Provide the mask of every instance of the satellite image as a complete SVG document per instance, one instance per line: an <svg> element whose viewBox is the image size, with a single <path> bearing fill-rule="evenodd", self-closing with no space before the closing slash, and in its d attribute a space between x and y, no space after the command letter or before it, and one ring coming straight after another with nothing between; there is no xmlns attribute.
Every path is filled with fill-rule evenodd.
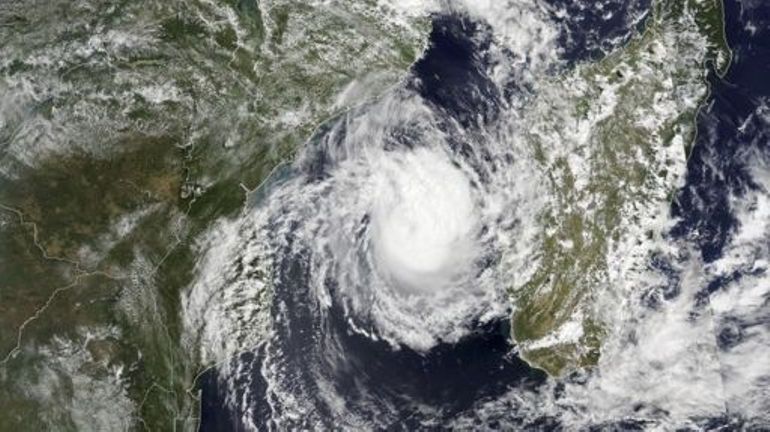
<svg viewBox="0 0 770 432"><path fill-rule="evenodd" d="M0 0L0 431L520 431L770 431L770 1L759 0Z"/></svg>

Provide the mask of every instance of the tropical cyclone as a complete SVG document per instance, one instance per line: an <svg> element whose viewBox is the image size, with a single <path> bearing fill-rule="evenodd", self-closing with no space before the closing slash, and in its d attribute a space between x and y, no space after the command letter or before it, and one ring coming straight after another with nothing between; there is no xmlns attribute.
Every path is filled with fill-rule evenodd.
<svg viewBox="0 0 770 432"><path fill-rule="evenodd" d="M476 145L504 147L530 168L500 167L509 177L494 173L492 192L468 191L468 178L434 154L420 148L402 155L371 150L340 164L332 185L348 181L344 194L327 196L333 208L365 206L360 215L344 213L336 224L367 217L372 240L358 245L332 241L330 252L344 254L357 247L371 248L374 270L387 273L396 289L446 289L446 281L463 277L463 266L487 252L490 244L473 237L481 226L499 242L493 249L502 255L497 267L509 279L508 290L513 308L512 331L523 358L557 376L565 369L596 364L607 327L614 325L603 303L632 288L619 276L645 264L647 250L634 245L661 228L668 196L681 183L688 144L693 138L695 113L706 94L704 61L710 57L726 67L722 32L719 2L688 3L684 8L659 1L647 16L644 31L597 63L580 63L554 77L546 72L549 62L505 66L508 55L556 60L555 35L539 12L525 7L470 8L472 14L491 21L490 73L496 86L505 86L514 75L520 86L531 88L513 99L497 125L483 125ZM360 119L350 120L347 133L368 141L389 133L370 126L394 121L390 106L404 100L384 102ZM510 26L504 15L530 17L515 30L537 32L529 44L515 46L525 52L511 52ZM487 197L486 211L510 211L511 223L525 228L517 232L499 228L506 223L479 222L480 197ZM383 322L391 322L412 308L402 305L381 315ZM411 345L428 349L446 330L436 330L426 344ZM374 181L355 169L349 175L347 165L359 169L361 160ZM351 261L339 268L355 273L357 264ZM440 144L444 131L426 138ZM273 201L291 200L300 190ZM447 340L453 340L464 332L456 329ZM203 267L203 274L217 274L216 270ZM473 140L473 134L465 131L462 139ZM466 163L465 175L477 168ZM352 308L367 308L355 300ZM410 114L426 111L411 107ZM338 287L344 298L347 287ZM429 116L424 124L436 123ZM343 230L358 231L352 225Z"/></svg>
<svg viewBox="0 0 770 432"><path fill-rule="evenodd" d="M406 417L467 427L489 413L512 413L532 421L548 414L580 426L624 417L652 363L676 384L682 382L676 370L662 368L652 354L661 321L698 342L710 334L641 311L639 294L651 289L650 257L681 252L660 240L671 223L666 210L671 193L681 185L697 112L707 93L707 59L722 74L730 63L720 0L655 1L647 13L623 17L625 36L597 46L579 47L580 32L569 28L569 15L587 8L559 9L558 2L436 1L381 1L375 2L212 1L103 6L98 2L58 3L42 8L12 2L0 7L3 29L0 130L3 147L0 192L3 271L35 276L35 283L9 276L0 305L3 321L0 402L12 404L21 415L1 420L24 425L24 413L39 413L36 428L196 427L200 408L192 390L207 367L225 384L227 402L246 424L313 427L345 420L345 426L386 427ZM508 399L490 389L486 398L449 409L429 398L404 401L402 393L422 394L407 367L377 388L369 388L382 358L424 370L433 351L459 346L499 319L507 320L520 357L554 377L539 392L516 389ZM648 392L649 419L665 411L674 425L722 411L719 400L684 406L666 395L670 387ZM430 23L452 59L430 57ZM711 372L683 391L694 398L719 379ZM460 389L439 396L447 405L477 395ZM585 386L559 380L561 375L587 369ZM731 392L761 414L762 405L735 386ZM744 310L720 295L715 312ZM697 345L674 364L688 366ZM726 365L741 365L745 357L733 352ZM60 21L50 19L54 8L67 9Z"/></svg>
<svg viewBox="0 0 770 432"><path fill-rule="evenodd" d="M556 377L577 369L594 367L614 380L611 370L634 349L627 344L628 318L643 315L636 300L645 289L646 267L668 225L669 194L681 186L697 111L709 91L705 79L709 59L722 74L729 63L719 2L657 2L647 16L630 22L644 28L597 61L565 60L546 9L523 4L455 5L434 21L431 45L412 69L419 79L333 119L306 144L295 164L275 173L253 196L241 219L221 226L227 237L213 236L201 244L201 251L229 249L226 261L208 254L198 270L202 277L187 299L186 317L192 329L202 324L202 351L206 359L226 362L218 371L229 390L244 392L242 401L230 401L248 422L258 422L255 411L281 427L322 425L335 420L386 427L393 419L391 383L378 390L359 383L352 398L335 384L343 371L357 371L367 379L354 350L374 349L382 339L397 351L407 347L428 357L433 349L463 342L483 324L511 313L512 334L522 358ZM614 389L610 380L568 387L571 395L598 386L592 404ZM245 347L257 346L258 359L236 357ZM538 415L523 392L521 415ZM262 298L265 303L243 307L247 298ZM267 408L255 389L266 388ZM511 306L500 307L499 296L507 295ZM222 298L213 309L202 299ZM591 419L577 415L576 423L584 425ZM455 56L447 63L442 48ZM370 340L361 343L346 331Z"/></svg>
<svg viewBox="0 0 770 432"><path fill-rule="evenodd" d="M444 279L451 279L474 259L474 239L479 226L469 181L449 160L434 152L418 150L393 160L384 156L385 166L377 170L380 174L371 193L375 200L372 216L374 226L373 245L381 259L384 269L401 282L397 284L412 290L440 289Z"/></svg>

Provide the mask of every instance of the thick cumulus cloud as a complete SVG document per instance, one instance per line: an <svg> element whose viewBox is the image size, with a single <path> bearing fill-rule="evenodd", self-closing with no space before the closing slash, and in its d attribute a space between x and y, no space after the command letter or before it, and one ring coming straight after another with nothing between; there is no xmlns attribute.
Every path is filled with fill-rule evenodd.
<svg viewBox="0 0 770 432"><path fill-rule="evenodd" d="M187 296L186 320L207 342L203 348L205 358L222 359L259 341L253 330L268 321L265 309L247 303L246 297L265 298L273 282L263 276L250 283L255 273L264 276L290 254L298 253L312 265L308 281L321 308L330 308L334 300L341 302L355 330L424 351L442 341L453 342L470 332L473 323L504 315L509 306L505 291L532 271L534 239L538 231L534 221L547 198L539 173L531 163L532 154L519 137L518 114L512 111L501 114L506 120L471 132L463 129L412 91L398 88L374 103L353 110L333 122L304 148L293 167L282 167L255 195L241 220L220 223L200 244L201 251L212 250L200 259L200 279ZM490 24L486 31L495 42L488 49L491 65L471 65L499 86L505 86L514 74L523 86L556 59L555 34L543 7L521 2L504 3L387 1L382 3L407 19L439 12L468 16Z"/></svg>
<svg viewBox="0 0 770 432"><path fill-rule="evenodd" d="M474 230L478 230L478 223L468 179L444 157L439 153L423 150L402 154L395 158L385 156L383 169L376 171L373 190L374 198L372 217L374 246L382 268L392 274L394 278L414 289L438 289L449 281L443 280L463 271L463 267L474 258Z"/></svg>
<svg viewBox="0 0 770 432"><path fill-rule="evenodd" d="M400 399L371 387L341 334L353 333L375 346L383 340L396 350L407 348L427 357L433 348L461 341L482 323L510 312L506 291L529 280L537 263L542 210L553 203L525 135L547 122L563 122L568 134L539 134L544 158L566 157L577 185L587 184L593 174L582 148L592 144L592 127L616 114L618 100L610 84L594 103L591 121L581 121L559 92L571 91L566 85L543 88L547 81L534 83L532 92L506 102L495 122L464 125L405 85L328 123L306 145L293 165L280 168L252 198L252 203L219 245L231 262L208 256L201 283L193 291L198 313L216 318L208 333L224 352L212 357L224 359L260 341L262 359L256 371L246 362L234 361L238 369L229 376L231 388L248 393L242 381L263 380L275 425L321 425L330 419L344 419L351 428L371 415L385 426L400 419ZM448 422L464 429L494 421L515 428L547 418L577 428L595 425L652 425L667 428L703 426L704 420L730 413L758 418L765 412L767 370L762 365L746 366L767 352L766 248L758 246L766 232L767 186L756 173L759 189L755 194L736 198L731 209L743 226L727 246L724 259L704 264L693 244L666 236L672 225L666 201L634 212L638 232L625 239L639 248L620 248L608 261L610 282L595 288L593 300L606 326L598 368L563 379L552 379L535 391L512 387L507 396L482 400ZM547 20L548 7L517 2L453 3L441 6L483 20L492 36L484 73L501 90L513 75L524 86L557 62L557 25ZM578 341L583 330L577 321L568 321L550 339ZM729 282L719 291L704 296L704 288L734 271L752 274ZM236 402L248 423L260 421L249 403L263 396L251 395ZM695 106L695 96L677 106L657 105L661 118L676 114L676 108ZM579 72L563 78L577 89L592 85ZM400 4L415 16L433 8L411 1ZM268 304L258 311L247 300L251 294ZM680 154L672 169L683 175L686 163ZM259 337L254 336L256 316L262 317ZM655 239L640 243L650 229ZM750 251L753 261L748 269L743 266ZM216 297L216 308L205 302Z"/></svg>
<svg viewBox="0 0 770 432"><path fill-rule="evenodd" d="M279 216L268 216L264 234L273 237L283 245L273 260L307 259L311 264L309 283L323 307L332 307L335 302L344 309L353 327L364 334L418 350L427 350L439 343L455 341L472 330L474 322L503 314L506 309L504 297L507 284L491 261L500 260L500 229L512 231L521 225L511 221L534 215L534 210L523 216L515 204L517 196L511 193L506 201L488 190L500 190L503 182L511 180L507 175L489 176L487 171L471 164L467 155L458 154L431 111L418 97L397 93L349 115L309 148L300 163L302 174L280 185L267 208L256 210ZM401 135L405 129L411 133L407 142ZM490 156L494 160L502 160L502 154ZM469 135L466 139L473 140L480 137Z"/></svg>

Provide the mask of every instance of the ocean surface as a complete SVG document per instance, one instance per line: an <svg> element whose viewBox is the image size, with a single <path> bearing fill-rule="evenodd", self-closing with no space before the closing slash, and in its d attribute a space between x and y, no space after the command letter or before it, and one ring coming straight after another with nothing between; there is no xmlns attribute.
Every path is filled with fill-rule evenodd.
<svg viewBox="0 0 770 432"><path fill-rule="evenodd" d="M314 417L331 417L323 393L333 393L347 409L376 425L381 415L396 430L437 427L462 412L467 412L477 401L498 398L514 388L535 389L547 381L546 373L532 368L517 357L506 315L479 323L475 331L457 342L439 344L424 353L405 347L395 351L390 344L353 332L342 301L333 297L329 311L321 315L311 298L315 295L308 287L311 269L304 250L289 246L276 270L272 313L276 316L270 351L264 346L235 358L242 388L224 382L218 369L210 369L199 381L202 398L200 431L214 431L280 428L272 421L276 408L268 395L270 384L265 377L266 357L280 355L281 375L292 381L283 384L303 397L316 398ZM712 92L698 118L698 136L687 166L686 184L678 191L670 212L681 221L670 231L670 238L694 242L706 263L719 259L736 221L728 203L731 198L757 188L744 157L735 157L754 150L770 156L770 132L759 118L751 117L770 96L770 6L757 1L726 0L727 37L734 54L733 63L724 78L712 72L709 77ZM496 119L502 106L518 94L515 81L502 95L485 73L488 45L482 23L452 14L434 16L428 52L413 66L405 87L421 96L443 117L442 126L449 133L459 126L468 132ZM571 12L561 20L564 29L560 39L567 62L589 61L622 44L643 21L629 21L628 16L640 17L650 2L607 2L602 10L567 0L552 0ZM309 182L324 177L327 164L322 153L311 163L291 168L282 175L307 177ZM548 414L523 426L558 429L558 422ZM626 7L635 9L633 14L616 13L617 19L605 20L599 18L604 12ZM721 344L735 343L741 332L720 332ZM394 145L411 146L409 132L394 139ZM644 425L619 419L615 426L644 429ZM704 298L721 288L718 280L704 288ZM245 424L243 407L248 407L250 421L257 419L259 423ZM319 385L318 374L322 375L333 390ZM493 429L500 425L493 423L476 425ZM462 153L464 144L458 141L456 151ZM714 426L728 420L713 419Z"/></svg>

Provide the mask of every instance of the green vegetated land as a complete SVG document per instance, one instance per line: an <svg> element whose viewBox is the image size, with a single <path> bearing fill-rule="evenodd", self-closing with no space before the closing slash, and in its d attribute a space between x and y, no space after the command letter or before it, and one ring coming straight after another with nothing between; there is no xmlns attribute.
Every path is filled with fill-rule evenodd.
<svg viewBox="0 0 770 432"><path fill-rule="evenodd" d="M645 214L668 201L677 184L676 171L681 172L695 134L695 116L707 94L706 74L709 61L721 75L729 68L730 52L725 40L721 0L693 1L656 1L644 29L625 46L596 63L585 64L561 77L553 78L545 85L552 90L542 93L533 104L534 125L527 136L534 153L549 179L555 202L542 216L542 247L538 254L539 267L532 277L512 292L515 309L512 328L523 357L532 364L556 376L571 368L597 364L606 330L601 320L612 311L604 311L594 302L599 292L615 288L626 281L612 279L610 269L625 257L615 247L624 242L639 245L653 238L654 232L644 228ZM579 337L564 338L564 330L570 322L580 328Z"/></svg>
<svg viewBox="0 0 770 432"><path fill-rule="evenodd" d="M400 27L372 3L339 1L317 6L307 2L236 0L178 2L93 0L74 3L67 1L8 2L0 7L0 115L0 409L0 430L148 430L195 429L198 409L193 379L202 367L195 352L181 343L180 293L191 283L196 259L190 244L217 220L238 215L248 190L259 184L276 164L287 160L320 122L350 105L336 96L351 83L364 82L358 100L375 96L400 79L421 50L427 23Z"/></svg>
<svg viewBox="0 0 770 432"><path fill-rule="evenodd" d="M217 220L238 214L248 189L256 187L277 164L288 159L321 121L345 109L351 102L336 100L342 89L354 82L362 83L359 99L374 96L401 78L421 50L428 28L426 21L403 27L383 17L390 13L373 3L344 1L318 6L303 2L238 0L177 2L35 1L6 3L0 9L0 127L0 411L0 430L150 429L195 429L198 409L193 380L202 368L195 351L181 345L180 293L190 284L197 258L191 243ZM639 153L652 160L659 146L673 145L676 136L691 137L695 105L662 122L655 134L637 128L638 107L654 108L656 87L670 99L681 97L661 82L670 77L674 87L703 86L702 58L689 55L692 32L698 30L720 70L730 61L723 33L720 1L658 2L644 32L598 64L580 66L573 74L590 85L552 106L546 94L538 106L556 119L591 122L591 140L577 150L590 154L591 178L579 189L566 157L552 154L543 137L552 132L568 135L556 121L534 129L530 138L544 168L552 172L551 187L560 204L544 214L543 246L536 275L514 294L513 332L527 361L556 375L570 366L595 364L602 338L601 320L587 312L581 320L584 337L577 343L527 349L527 344L541 339L574 317L605 279L609 243L618 236L629 205L655 199L644 193L668 185L665 162L638 159ZM619 100L609 117L597 121L594 100L611 84ZM577 197L594 202L591 212L567 205ZM665 45L668 54L657 59L650 51Z"/></svg>

